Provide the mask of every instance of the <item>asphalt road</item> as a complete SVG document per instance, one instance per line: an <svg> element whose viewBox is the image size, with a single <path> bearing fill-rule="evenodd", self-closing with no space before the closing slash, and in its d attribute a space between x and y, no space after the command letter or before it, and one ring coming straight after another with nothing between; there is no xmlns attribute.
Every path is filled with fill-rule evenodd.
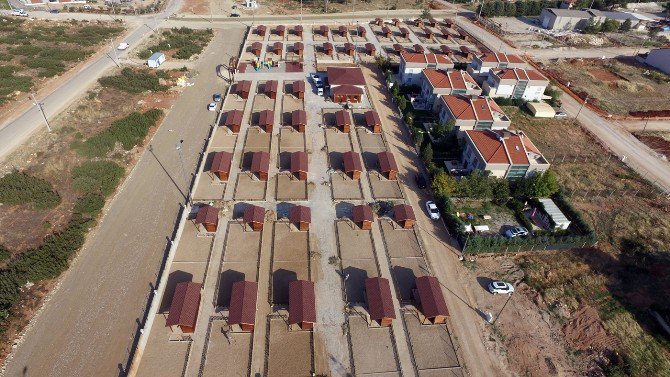
<svg viewBox="0 0 670 377"><path fill-rule="evenodd" d="M216 66L221 63L221 53L236 54L243 37L244 29L219 30L196 68L199 74L194 80L195 85L186 89L152 139L152 152L147 148L115 198L111 202L101 224L89 238L78 258L72 265L42 312L34 320L33 325L7 365L6 376L106 376L119 375L125 367L133 336L137 330L166 249L167 239L171 238L179 213L186 185L175 144L180 138L184 140L183 156L185 171L193 172L211 125L215 120L215 114L206 110L206 104L211 101L211 93L224 90L224 80L216 78Z"/></svg>

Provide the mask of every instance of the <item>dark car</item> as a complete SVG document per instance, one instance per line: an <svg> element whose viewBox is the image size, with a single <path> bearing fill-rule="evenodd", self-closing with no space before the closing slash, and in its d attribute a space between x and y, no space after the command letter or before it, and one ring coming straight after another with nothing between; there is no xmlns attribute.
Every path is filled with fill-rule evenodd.
<svg viewBox="0 0 670 377"><path fill-rule="evenodd" d="M238 13L233 13L229 16L232 17L240 17L240 14Z"/></svg>
<svg viewBox="0 0 670 377"><path fill-rule="evenodd" d="M60 12L58 9L53 9L49 12L55 14L56 14Z"/></svg>
<svg viewBox="0 0 670 377"><path fill-rule="evenodd" d="M415 178L417 185L420 189L425 189L427 186L427 182L423 174L419 173L420 174L417 174Z"/></svg>

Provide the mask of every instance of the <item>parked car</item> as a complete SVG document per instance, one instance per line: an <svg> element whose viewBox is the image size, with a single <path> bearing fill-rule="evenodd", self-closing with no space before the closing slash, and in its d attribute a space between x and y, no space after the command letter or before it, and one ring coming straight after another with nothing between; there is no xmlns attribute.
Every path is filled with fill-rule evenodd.
<svg viewBox="0 0 670 377"><path fill-rule="evenodd" d="M415 179L417 186L421 189L425 189L427 186L427 182L423 174L419 173L417 175L416 173Z"/></svg>
<svg viewBox="0 0 670 377"><path fill-rule="evenodd" d="M217 103L215 102L213 102L208 104L208 110L211 111L216 111L217 107Z"/></svg>
<svg viewBox="0 0 670 377"><path fill-rule="evenodd" d="M229 16L232 17L240 17L240 14L238 13L233 13Z"/></svg>
<svg viewBox="0 0 670 377"><path fill-rule="evenodd" d="M60 13L61 12L57 9L53 9L49 11L51 12L49 13L56 14Z"/></svg>
<svg viewBox="0 0 670 377"><path fill-rule="evenodd" d="M567 118L567 116L568 116L566 112L562 111L558 111L557 113L556 111L555 118Z"/></svg>
<svg viewBox="0 0 670 377"><path fill-rule="evenodd" d="M12 11L12 15L15 16L28 17L28 13L23 9L13 9Z"/></svg>
<svg viewBox="0 0 670 377"><path fill-rule="evenodd" d="M432 201L427 201L426 204L426 208L429 215L432 220L439 220L440 218L440 213L438 208L436 204Z"/></svg>
<svg viewBox="0 0 670 377"><path fill-rule="evenodd" d="M126 50L129 46L129 44L125 42L121 42L117 47L117 50Z"/></svg>
<svg viewBox="0 0 670 377"><path fill-rule="evenodd" d="M526 228L517 226L518 227L513 227L505 231L504 234L507 238L514 238L518 236L525 236L529 234L528 230Z"/></svg>
<svg viewBox="0 0 670 377"><path fill-rule="evenodd" d="M222 95L219 93L215 93L213 96L213 100L216 102L221 102L222 100Z"/></svg>
<svg viewBox="0 0 670 377"><path fill-rule="evenodd" d="M514 288L512 284L506 282L500 281L494 281L490 283L489 282L488 288L489 292L495 295L498 294L507 294L511 296L514 292Z"/></svg>

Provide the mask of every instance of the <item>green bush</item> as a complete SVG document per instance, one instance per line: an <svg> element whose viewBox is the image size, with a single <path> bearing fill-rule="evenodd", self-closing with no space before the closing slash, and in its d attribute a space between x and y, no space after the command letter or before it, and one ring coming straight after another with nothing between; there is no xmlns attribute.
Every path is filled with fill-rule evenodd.
<svg viewBox="0 0 670 377"><path fill-rule="evenodd" d="M128 93L141 93L147 91L164 91L168 89L168 87L160 84L158 74L145 70L134 70L130 68L124 68L119 75L102 77L97 81L104 87L115 88Z"/></svg>
<svg viewBox="0 0 670 377"><path fill-rule="evenodd" d="M0 105L1 105L8 101L17 91L22 92L29 92L32 87L32 78L28 76L15 76L14 73L20 71L20 67L9 65L0 65Z"/></svg>
<svg viewBox="0 0 670 377"><path fill-rule="evenodd" d="M142 113L134 112L127 116L112 123L110 127L102 132L82 142L76 140L73 144L73 148L83 155L90 157L101 157L105 156L114 149L116 143L120 143L125 150L130 150L141 142L146 137L151 126L154 126L163 113L161 109L152 109Z"/></svg>
<svg viewBox="0 0 670 377"><path fill-rule="evenodd" d="M11 257L11 253L7 248L2 245L0 245L0 262L4 262L5 261L9 258Z"/></svg>
<svg viewBox="0 0 670 377"><path fill-rule="evenodd" d="M83 194L101 194L105 196L110 195L118 185L120 180L124 174L124 169L119 165L111 161L88 161L72 169L73 187Z"/></svg>
<svg viewBox="0 0 670 377"><path fill-rule="evenodd" d="M152 52L172 50L176 50L171 56L178 59L188 59L195 55L200 54L204 48L211 40L213 33L212 29L200 30L196 30L183 27L163 31L161 41L158 43L149 47L138 54L140 58L145 59L149 57Z"/></svg>
<svg viewBox="0 0 670 377"><path fill-rule="evenodd" d="M0 203L12 205L23 204L30 204L37 209L47 209L56 207L61 202L61 198L48 181L18 171L14 171L0 178Z"/></svg>
<svg viewBox="0 0 670 377"><path fill-rule="evenodd" d="M79 198L75 204L73 211L78 214L94 218L98 215L104 206L105 202L105 199L102 195L98 194L89 193Z"/></svg>

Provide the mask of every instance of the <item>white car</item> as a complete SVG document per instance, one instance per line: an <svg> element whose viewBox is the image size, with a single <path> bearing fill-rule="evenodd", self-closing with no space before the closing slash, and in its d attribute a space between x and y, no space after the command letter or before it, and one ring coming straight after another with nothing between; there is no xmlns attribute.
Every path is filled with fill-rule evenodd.
<svg viewBox="0 0 670 377"><path fill-rule="evenodd" d="M432 201L427 201L426 204L426 208L429 215L432 220L439 220L440 218L440 213L438 208L434 202Z"/></svg>
<svg viewBox="0 0 670 377"><path fill-rule="evenodd" d="M217 107L217 103L216 102L212 102L208 104L208 111L216 111Z"/></svg>
<svg viewBox="0 0 670 377"><path fill-rule="evenodd" d="M12 15L15 16L17 16L28 17L28 13L23 9L13 9L12 11Z"/></svg>
<svg viewBox="0 0 670 377"><path fill-rule="evenodd" d="M120 43L117 47L117 50L126 50L129 46L129 44L125 42Z"/></svg>
<svg viewBox="0 0 670 377"><path fill-rule="evenodd" d="M560 111L555 113L555 118L567 118L567 116L568 116L566 112Z"/></svg>
<svg viewBox="0 0 670 377"><path fill-rule="evenodd" d="M488 286L488 288L489 292L495 295L498 294L507 294L511 296L514 292L514 288L512 284L501 281L492 281Z"/></svg>
<svg viewBox="0 0 670 377"><path fill-rule="evenodd" d="M527 229L523 227L517 226L510 228L504 232L505 237L510 238L514 238L518 236L527 236L529 233Z"/></svg>

